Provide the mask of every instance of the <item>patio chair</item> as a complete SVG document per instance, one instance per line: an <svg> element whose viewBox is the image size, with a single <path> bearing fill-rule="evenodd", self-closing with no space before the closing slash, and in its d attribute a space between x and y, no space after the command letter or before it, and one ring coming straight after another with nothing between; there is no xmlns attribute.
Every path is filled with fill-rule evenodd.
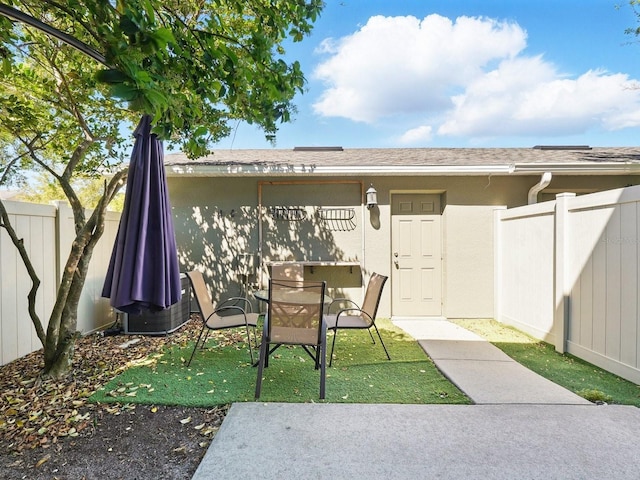
<svg viewBox="0 0 640 480"><path fill-rule="evenodd" d="M270 355L282 345L294 345L301 346L312 359L316 370L320 368L320 398L325 399L326 341L326 330L323 320L324 295L326 288L326 282L303 282L287 280L269 280L269 300L268 309L263 328L263 333L258 364L258 371L255 394L256 400L260 397L263 373L263 369L268 366Z"/></svg>
<svg viewBox="0 0 640 480"><path fill-rule="evenodd" d="M374 344L376 343L371 331L372 327L376 332L388 360L392 360L391 359L377 327L375 323L376 315L384 285L388 277L373 272L368 284L363 303L361 308L351 300L343 298L334 299L330 305L328 311L331 312L333 304L347 303L346 307L339 310L337 314L329 314L325 315L325 321L327 326L327 330L333 330L334 333L330 355L329 366L332 366L333 353L339 329L367 329Z"/></svg>
<svg viewBox="0 0 640 480"><path fill-rule="evenodd" d="M289 263L284 264L275 264L271 266L271 278L275 280L289 280L304 281L304 266L301 264Z"/></svg>
<svg viewBox="0 0 640 480"><path fill-rule="evenodd" d="M194 270L186 273L192 285L192 291L197 302L202 318L203 325L187 365L189 367L199 343L203 349L210 331L245 327L251 362L254 363L249 328L254 328L254 339L257 343L256 329L259 315L252 312L251 302L245 297L231 297L214 306L206 286L202 273ZM205 329L207 333L202 340Z"/></svg>

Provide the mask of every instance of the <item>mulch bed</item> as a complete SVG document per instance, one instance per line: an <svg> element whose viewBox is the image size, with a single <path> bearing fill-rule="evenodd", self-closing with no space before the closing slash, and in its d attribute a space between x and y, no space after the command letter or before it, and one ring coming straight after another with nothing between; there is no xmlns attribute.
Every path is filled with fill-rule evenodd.
<svg viewBox="0 0 640 480"><path fill-rule="evenodd" d="M41 350L0 367L0 470L4 479L124 479L191 478L227 412L227 406L208 409L125 404L94 404L86 401L94 392L129 366L166 346L183 345L197 337L201 322L192 320L169 336L149 336L119 335L105 337L98 333L77 339L72 372L64 379L45 378L41 376L43 362Z"/></svg>

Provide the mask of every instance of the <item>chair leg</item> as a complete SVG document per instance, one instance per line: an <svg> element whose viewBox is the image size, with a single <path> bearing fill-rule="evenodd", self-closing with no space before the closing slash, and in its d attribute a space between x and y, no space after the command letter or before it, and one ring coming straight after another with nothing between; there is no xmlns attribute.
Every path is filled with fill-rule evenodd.
<svg viewBox="0 0 640 480"><path fill-rule="evenodd" d="M338 329L333 329L333 333L334 333L333 337L331 350L330 355L329 365L331 368L332 364L333 354L334 351L336 338L338 333Z"/></svg>
<svg viewBox="0 0 640 480"><path fill-rule="evenodd" d="M319 357L320 361L320 399L325 399L325 381L326 375L325 377L326 371L326 336L324 340L319 347L317 353Z"/></svg>
<svg viewBox="0 0 640 480"><path fill-rule="evenodd" d="M189 360L187 363L187 367L189 367L192 360L201 338L204 332L206 325L203 325L197 340L195 344Z"/></svg>
<svg viewBox="0 0 640 480"><path fill-rule="evenodd" d="M255 397L257 400L259 397L261 392L261 388L263 372L265 365L268 366L269 348L268 337L267 339L268 329L267 321L266 317L263 326L263 330L260 348L258 363L258 371L256 384Z"/></svg>
<svg viewBox="0 0 640 480"><path fill-rule="evenodd" d="M254 339L254 345L253 343L254 349L259 350L259 347L257 333L257 325L256 327L252 327Z"/></svg>
<svg viewBox="0 0 640 480"><path fill-rule="evenodd" d="M315 350L315 356L315 358L314 356L315 364L315 368L316 370L320 368L320 364L321 358L320 356L322 352L320 352L320 348L318 347L313 349Z"/></svg>
<svg viewBox="0 0 640 480"><path fill-rule="evenodd" d="M377 327L374 322L374 324L373 325L375 329L381 344L382 344L384 350L388 360L391 360L390 356L388 352ZM371 333L369 329L370 335Z"/></svg>
<svg viewBox="0 0 640 480"><path fill-rule="evenodd" d="M246 331L248 344L248 348L249 348L251 364L253 364L253 356L251 342L250 334L248 325L246 325Z"/></svg>
<svg viewBox="0 0 640 480"><path fill-rule="evenodd" d="M267 357L268 353L268 345L264 338L260 347L260 351L258 363L258 369L256 385L255 394L255 399L258 399L260 397L262 380L264 366L265 362L265 358Z"/></svg>
<svg viewBox="0 0 640 480"><path fill-rule="evenodd" d="M376 343L374 338L371 332L370 328L368 330L367 328L369 335L370 333L371 340L372 338L372 343L374 344ZM374 325L375 327L375 324ZM377 328L376 329L377 331Z"/></svg>
<svg viewBox="0 0 640 480"><path fill-rule="evenodd" d="M209 335L211 332L211 331L207 329L205 336L201 344L201 349L204 349L204 345L205 345L208 339Z"/></svg>

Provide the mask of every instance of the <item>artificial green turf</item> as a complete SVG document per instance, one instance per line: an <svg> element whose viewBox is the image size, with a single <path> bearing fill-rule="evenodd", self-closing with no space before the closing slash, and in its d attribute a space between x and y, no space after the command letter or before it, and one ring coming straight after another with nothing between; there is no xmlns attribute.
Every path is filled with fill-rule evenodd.
<svg viewBox="0 0 640 480"><path fill-rule="evenodd" d="M386 320L379 320L378 325L392 360L388 361L379 342L373 345L367 331L340 331L336 344L333 366L326 369L326 402L343 403L470 404L469 399L440 373L415 340ZM236 402L253 401L258 368L250 366L247 344L221 345L214 338L209 340L206 349L197 351L190 367L185 366L194 344L181 348L175 347L149 358L141 365L130 367L93 395L90 400L96 402L119 402L161 405L176 405L205 407ZM264 372L260 402L323 402L319 398L320 373L314 367L312 359L299 347L282 347L270 357L269 366ZM332 334L328 334L328 342L332 341Z"/></svg>
<svg viewBox="0 0 640 480"><path fill-rule="evenodd" d="M558 353L552 345L533 338L517 329L505 326L493 320L470 320L466 319L453 321L461 326L482 336L519 363L546 378L591 401L602 401L609 403L640 406L640 386L571 355Z"/></svg>

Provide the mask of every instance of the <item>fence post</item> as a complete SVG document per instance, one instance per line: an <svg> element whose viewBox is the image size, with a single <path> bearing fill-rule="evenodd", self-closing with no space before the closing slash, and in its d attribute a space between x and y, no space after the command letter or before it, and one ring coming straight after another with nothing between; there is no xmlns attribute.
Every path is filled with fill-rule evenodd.
<svg viewBox="0 0 640 480"><path fill-rule="evenodd" d="M503 250L502 227L502 219L506 211L506 207L498 207L494 209L494 319L499 322L502 322L502 287L503 273L502 266Z"/></svg>
<svg viewBox="0 0 640 480"><path fill-rule="evenodd" d="M555 226L555 251L554 274L554 293L555 297L554 302L555 307L554 316L555 348L560 354L565 352L568 333L568 327L570 316L570 302L571 286L567 280L567 239L569 234L568 219L568 203L570 199L575 197L575 193L563 193L556 196Z"/></svg>

